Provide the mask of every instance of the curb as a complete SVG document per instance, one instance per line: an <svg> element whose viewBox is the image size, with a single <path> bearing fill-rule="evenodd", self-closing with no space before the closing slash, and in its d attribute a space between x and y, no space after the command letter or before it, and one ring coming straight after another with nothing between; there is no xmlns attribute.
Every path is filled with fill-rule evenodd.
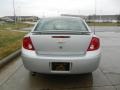
<svg viewBox="0 0 120 90"><path fill-rule="evenodd" d="M0 61L0 69L2 67L11 61L13 60L11 59L13 59L20 55L21 53L21 49L18 50L14 52L8 56L6 57L1 60Z"/></svg>

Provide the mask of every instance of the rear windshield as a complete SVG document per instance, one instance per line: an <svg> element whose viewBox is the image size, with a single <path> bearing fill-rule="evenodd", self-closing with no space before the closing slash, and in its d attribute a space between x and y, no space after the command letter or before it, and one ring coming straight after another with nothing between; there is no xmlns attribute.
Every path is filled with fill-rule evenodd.
<svg viewBox="0 0 120 90"><path fill-rule="evenodd" d="M37 26L36 25L35 31L59 31L57 30L62 31L67 31L71 30L72 31L77 31L75 30L80 31L88 31L87 28L82 20L78 19L72 19L68 18L70 19L66 18L65 19L61 18L63 19L44 19L40 20L40 21Z"/></svg>

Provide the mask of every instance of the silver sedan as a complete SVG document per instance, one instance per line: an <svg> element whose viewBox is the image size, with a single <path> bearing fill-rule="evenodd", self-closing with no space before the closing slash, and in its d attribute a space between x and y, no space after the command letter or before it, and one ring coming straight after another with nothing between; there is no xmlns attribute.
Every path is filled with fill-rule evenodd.
<svg viewBox="0 0 120 90"><path fill-rule="evenodd" d="M99 65L101 54L100 45L100 41L99 37L92 33L88 26L83 20L79 18L67 17L52 17L50 18L43 18L36 24L31 32L25 36L23 40L22 51L22 57L23 63L26 68L32 72L36 72L46 74L73 74L90 73L97 69L97 68Z"/></svg>

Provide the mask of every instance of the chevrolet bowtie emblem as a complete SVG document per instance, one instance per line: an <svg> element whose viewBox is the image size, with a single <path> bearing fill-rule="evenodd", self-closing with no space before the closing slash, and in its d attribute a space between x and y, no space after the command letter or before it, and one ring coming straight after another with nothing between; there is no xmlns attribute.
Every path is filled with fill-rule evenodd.
<svg viewBox="0 0 120 90"><path fill-rule="evenodd" d="M60 39L56 42L59 43L64 43L65 42L64 39Z"/></svg>

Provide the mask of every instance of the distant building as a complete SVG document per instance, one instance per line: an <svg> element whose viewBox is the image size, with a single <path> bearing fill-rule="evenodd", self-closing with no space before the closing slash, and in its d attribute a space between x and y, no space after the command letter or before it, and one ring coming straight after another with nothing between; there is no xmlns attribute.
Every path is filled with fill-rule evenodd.
<svg viewBox="0 0 120 90"><path fill-rule="evenodd" d="M67 14L61 14L61 16L68 16L75 17L79 17L85 20L86 20L88 16L80 15Z"/></svg>
<svg viewBox="0 0 120 90"><path fill-rule="evenodd" d="M35 16L15 16L17 17L11 16L6 16L2 18L8 18L14 21L16 17L17 22L18 21L37 21L39 18Z"/></svg>
<svg viewBox="0 0 120 90"><path fill-rule="evenodd" d="M61 14L61 16L69 16L76 17L80 17L88 22L118 22L118 19L119 15L91 15L87 16L81 15L77 15L65 14ZM120 21L120 20L119 19L119 21Z"/></svg>
<svg viewBox="0 0 120 90"><path fill-rule="evenodd" d="M0 20L2 22L14 22L14 20L8 17L1 17Z"/></svg>
<svg viewBox="0 0 120 90"><path fill-rule="evenodd" d="M86 21L91 22L117 22L118 20L118 15L89 15L87 19L86 20Z"/></svg>

